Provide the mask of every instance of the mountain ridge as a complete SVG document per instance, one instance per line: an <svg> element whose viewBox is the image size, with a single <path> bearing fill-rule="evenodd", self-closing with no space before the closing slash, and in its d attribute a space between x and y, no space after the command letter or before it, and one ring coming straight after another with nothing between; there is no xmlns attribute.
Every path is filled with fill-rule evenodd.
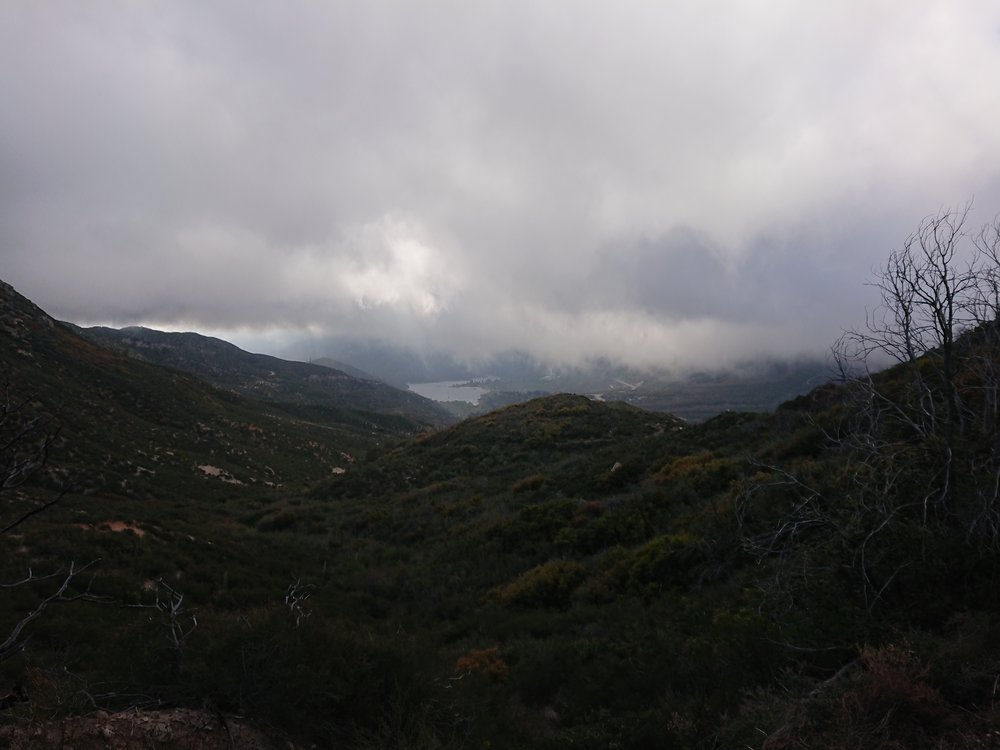
<svg viewBox="0 0 1000 750"><path fill-rule="evenodd" d="M230 342L196 333L165 332L143 327L116 329L104 327L81 328L67 323L82 336L105 344L120 347L136 358L193 374L218 387L260 400L365 411L392 417L411 419L415 430L455 421L446 411L427 399L376 381L364 379L323 365L285 360L268 355L246 352Z"/></svg>

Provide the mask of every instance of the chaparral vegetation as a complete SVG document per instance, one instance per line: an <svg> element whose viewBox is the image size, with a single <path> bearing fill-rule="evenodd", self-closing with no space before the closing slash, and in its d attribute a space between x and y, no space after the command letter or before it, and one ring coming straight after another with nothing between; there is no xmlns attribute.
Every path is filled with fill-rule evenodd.
<svg viewBox="0 0 1000 750"><path fill-rule="evenodd" d="M835 345L835 379L769 414L726 412L700 423L569 394L543 397L445 427L437 411L357 387L330 402L309 372L262 388L217 368L213 385L178 358L159 364L55 322L6 285L0 298L0 481L0 738L26 748L78 735L78 746L100 746L78 722L103 720L105 745L124 747L123 710L137 717L171 715L135 740L153 748L182 742L172 725L186 724L185 746L404 748L813 748L986 748L1000 745L1000 223L971 232L962 212L929 217L875 277L884 304Z"/></svg>

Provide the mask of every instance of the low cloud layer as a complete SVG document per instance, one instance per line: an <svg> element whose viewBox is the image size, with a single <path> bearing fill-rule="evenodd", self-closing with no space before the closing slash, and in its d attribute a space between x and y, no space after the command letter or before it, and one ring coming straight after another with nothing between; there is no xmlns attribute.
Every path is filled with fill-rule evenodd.
<svg viewBox="0 0 1000 750"><path fill-rule="evenodd" d="M370 336L473 358L512 348L563 363L601 355L639 364L714 366L755 355L821 354L843 328L863 319L871 270L929 213L975 199L972 222L988 222L1000 206L1000 9L992 2L737 3L475 2L128 2L67 0L0 5L0 276L58 317L76 321L192 328L271 345L331 335Z"/></svg>

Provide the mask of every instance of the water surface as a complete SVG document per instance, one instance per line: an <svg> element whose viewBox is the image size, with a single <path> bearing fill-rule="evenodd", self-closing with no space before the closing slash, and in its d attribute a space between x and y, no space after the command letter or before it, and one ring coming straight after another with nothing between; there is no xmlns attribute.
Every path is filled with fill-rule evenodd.
<svg viewBox="0 0 1000 750"><path fill-rule="evenodd" d="M415 383L407 384L408 389L426 398L437 401L463 401L473 404L478 404L479 400L488 390L482 387L468 385L468 381L439 381L435 382Z"/></svg>

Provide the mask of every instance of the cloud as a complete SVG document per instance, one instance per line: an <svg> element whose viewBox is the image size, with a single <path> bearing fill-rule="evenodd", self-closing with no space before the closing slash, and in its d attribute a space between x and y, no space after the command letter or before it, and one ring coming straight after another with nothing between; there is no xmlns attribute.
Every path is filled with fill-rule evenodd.
<svg viewBox="0 0 1000 750"><path fill-rule="evenodd" d="M863 317L868 272L927 214L975 197L981 221L1000 209L1000 107L1000 10L990 1L829 3L462 2L268 3L68 1L0 6L0 275L55 314L69 319L267 332L269 340L331 334L369 335L468 356L513 348L567 361L600 354L647 362L704 364L745 356L823 351L839 330Z"/></svg>
<svg viewBox="0 0 1000 750"><path fill-rule="evenodd" d="M385 216L381 221L364 226L335 246L309 247L295 251L283 271L283 286L287 295L318 299L328 296L343 303L342 315L353 308L362 313L379 308L390 308L418 318L433 319L447 308L452 290L459 285L458 275L441 253L424 240L420 228L412 223ZM314 324L323 325L318 319Z"/></svg>

